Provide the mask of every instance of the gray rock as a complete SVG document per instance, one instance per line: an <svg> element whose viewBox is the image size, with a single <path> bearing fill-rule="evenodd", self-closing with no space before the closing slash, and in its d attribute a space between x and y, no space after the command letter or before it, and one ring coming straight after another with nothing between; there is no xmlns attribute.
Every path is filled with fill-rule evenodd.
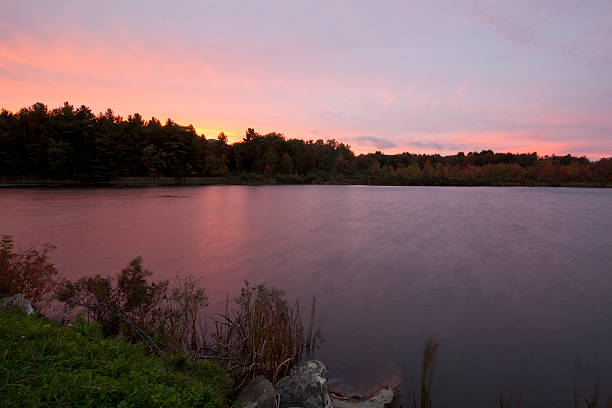
<svg viewBox="0 0 612 408"><path fill-rule="evenodd" d="M276 383L276 387L280 400L279 408L303 407L304 408L333 408L328 391L327 380L327 370L324 364L317 360L312 360L293 370L291 375L284 377Z"/></svg>
<svg viewBox="0 0 612 408"><path fill-rule="evenodd" d="M8 307L17 308L22 310L28 315L34 314L34 310L30 302L21 294L17 294L10 297L4 298L0 300L0 306L4 307Z"/></svg>
<svg viewBox="0 0 612 408"><path fill-rule="evenodd" d="M257 376L246 386L241 390L236 399L236 402L243 408L277 408L277 393L270 381L264 376Z"/></svg>
<svg viewBox="0 0 612 408"><path fill-rule="evenodd" d="M397 408L399 405L399 392L397 389L383 388L375 394L367 399L351 398L346 398L336 394L331 394L330 397L334 408Z"/></svg>

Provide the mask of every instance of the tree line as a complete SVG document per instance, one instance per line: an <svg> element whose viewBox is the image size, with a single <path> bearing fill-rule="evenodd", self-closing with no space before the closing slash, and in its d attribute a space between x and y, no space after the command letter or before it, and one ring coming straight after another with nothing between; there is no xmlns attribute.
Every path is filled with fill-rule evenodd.
<svg viewBox="0 0 612 408"><path fill-rule="evenodd" d="M67 102L62 106L51 110L40 102L14 113L2 108L0 113L0 176L79 180L85 182L109 181L117 177L137 176L200 177L247 177L258 176L288 182L320 182L414 185L568 184L612 184L612 158L590 161L586 157L564 156L539 156L535 153L498 153L488 150L450 155L405 153L389 155L379 152L355 155L349 145L333 140L317 140L287 139L282 134L274 132L262 135L249 127L242 141L231 144L222 132L214 140L198 134L192 125L182 126L169 119L163 124L156 118L145 121L138 113L122 118L109 109L96 115L86 106L75 107Z"/></svg>

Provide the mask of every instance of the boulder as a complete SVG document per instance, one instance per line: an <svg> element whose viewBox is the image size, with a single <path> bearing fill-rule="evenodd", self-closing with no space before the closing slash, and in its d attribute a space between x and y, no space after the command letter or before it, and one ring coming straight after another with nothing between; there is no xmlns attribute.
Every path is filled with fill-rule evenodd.
<svg viewBox="0 0 612 408"><path fill-rule="evenodd" d="M316 360L312 360L293 370L291 375L284 377L276 383L276 387L279 397L279 408L303 407L304 408L333 408L328 391L327 380L327 370L325 366L321 361Z"/></svg>
<svg viewBox="0 0 612 408"><path fill-rule="evenodd" d="M277 393L272 384L265 376L257 376L246 386L241 390L236 399L236 401L241 408L277 408Z"/></svg>
<svg viewBox="0 0 612 408"><path fill-rule="evenodd" d="M399 393L398 389L387 388L383 388L367 399L342 397L342 396L335 394L330 394L331 401L334 408L395 408L399 407Z"/></svg>
<svg viewBox="0 0 612 408"><path fill-rule="evenodd" d="M34 314L34 310L30 302L21 294L17 294L10 297L4 298L0 300L0 306L5 307L9 307L21 309L23 311L28 315Z"/></svg>
<svg viewBox="0 0 612 408"><path fill-rule="evenodd" d="M387 388L393 390L398 394L402 381L400 374L401 368L393 364L387 364L386 366L376 369L375 373L372 377L378 377L379 381L375 384L370 386L363 382L357 386L348 382L342 378L332 378L328 379L328 387L330 394L335 394L344 398L365 400L369 399L383 389Z"/></svg>

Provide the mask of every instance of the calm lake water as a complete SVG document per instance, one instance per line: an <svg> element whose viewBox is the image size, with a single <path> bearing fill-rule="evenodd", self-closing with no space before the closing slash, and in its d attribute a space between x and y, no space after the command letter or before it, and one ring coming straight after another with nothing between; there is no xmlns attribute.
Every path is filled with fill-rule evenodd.
<svg viewBox="0 0 612 408"><path fill-rule="evenodd" d="M494 406L500 389L506 393L522 391L527 406L571 406L574 377L584 394L591 393L597 374L601 377L604 395L612 396L612 190L551 188L471 188L333 186L193 187L113 189L0 189L0 233L13 235L20 245L51 243L58 247L51 257L65 278L97 274L114 275L136 256L143 256L145 266L161 279L186 274L202 276L214 309L227 293L237 295L244 279L284 289L290 299L300 298L304 307L316 295L319 321L326 339L317 356L327 363L331 380L367 388L386 376L419 377L422 351L427 338L433 335L440 345L433 389L433 407Z"/></svg>

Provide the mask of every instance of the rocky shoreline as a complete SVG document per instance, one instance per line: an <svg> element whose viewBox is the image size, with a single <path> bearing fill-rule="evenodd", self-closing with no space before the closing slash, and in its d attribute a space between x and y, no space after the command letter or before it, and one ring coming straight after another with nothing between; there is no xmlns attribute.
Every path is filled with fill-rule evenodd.
<svg viewBox="0 0 612 408"><path fill-rule="evenodd" d="M370 395L362 396L345 396L330 391L328 385L327 368L323 362L316 360L311 360L298 367L293 369L290 375L282 378L274 386L265 376L258 376L242 389L236 400L236 404L241 408L372 408L399 408L399 385L388 385L382 386Z"/></svg>

